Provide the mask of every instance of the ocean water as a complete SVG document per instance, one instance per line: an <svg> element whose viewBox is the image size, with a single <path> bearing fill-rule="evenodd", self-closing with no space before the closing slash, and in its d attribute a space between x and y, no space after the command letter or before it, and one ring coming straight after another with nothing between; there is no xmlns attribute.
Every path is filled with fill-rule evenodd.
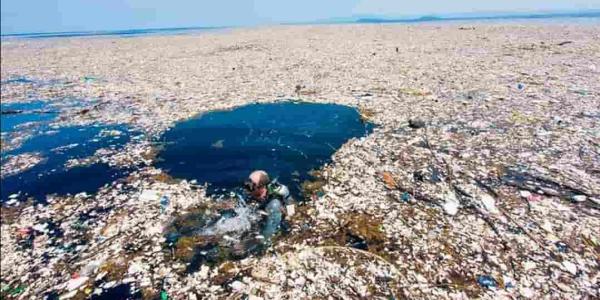
<svg viewBox="0 0 600 300"><path fill-rule="evenodd" d="M116 125L109 126L96 124L88 126L56 127L51 124L59 115L61 110L73 107L63 105L70 102L66 99L60 106L53 101L35 101L20 103L1 104L2 144L8 144L15 139L23 139L22 143L11 149L3 146L0 159L3 166L11 157L27 153L36 153L43 157L43 161L29 169L17 174L3 176L0 185L0 201L6 201L11 194L19 194L18 199L22 200L30 197L43 202L48 194L73 194L81 192L93 193L100 187L125 174L124 170L114 169L104 164L95 164L67 169L65 165L69 159L84 158L93 155L99 148L110 148L117 149L123 146L129 139L130 134L127 127ZM69 103L77 105L77 101ZM118 131L120 135L114 135Z"/></svg>
<svg viewBox="0 0 600 300"><path fill-rule="evenodd" d="M360 23L416 23L439 22L457 21L474 22L514 22L531 21L579 23L600 23L600 9L568 12L512 13L478 14L479 13L457 14L427 15L415 17L402 17L398 18L390 17L372 16L340 18L328 19L319 21L305 22L297 22L281 23L290 25L313 24L337 24ZM89 37L135 37L142 36L195 34L209 31L222 30L232 28L224 26L217 27L190 27L168 28L131 29L119 30L76 31L64 32L13 33L0 35L2 40L17 39L35 39L58 38Z"/></svg>
<svg viewBox="0 0 600 300"><path fill-rule="evenodd" d="M1 128L2 135L4 135L17 131L27 124L35 125L55 119L57 115L57 112L49 106L47 102L39 100L23 103L0 104L1 110L2 111Z"/></svg>
<svg viewBox="0 0 600 300"><path fill-rule="evenodd" d="M2 39L13 39L17 38L26 39L63 38L84 37L100 37L104 36L121 37L134 37L141 36L166 35L195 34L210 31L226 29L226 27L183 27L179 28L163 28L141 29L115 30L85 31L57 32L33 33L27 33L5 34L1 35Z"/></svg>
<svg viewBox="0 0 600 300"><path fill-rule="evenodd" d="M92 156L97 149L108 147L120 149L128 140L129 136L125 128L121 126L102 126L82 127L76 126L59 128L56 132L41 134L26 141L19 149L7 152L1 157L4 164L9 156L31 152L40 153L44 160L32 168L17 174L3 178L1 184L1 198L4 202L11 194L20 193L20 199L31 197L43 202L47 194L73 194L81 192L93 193L100 187L124 175L125 171L112 168L104 164L95 164L67 169L64 164L70 159ZM112 137L101 137L100 133L104 130L118 130L125 133L116 139Z"/></svg>
<svg viewBox="0 0 600 300"><path fill-rule="evenodd" d="M309 171L318 169L330 160L331 156L343 144L352 138L365 136L373 129L372 125L361 121L359 113L352 107L330 104L298 103L286 101L276 103L247 105L228 111L211 112L179 123L161 137L165 147L159 154L156 166L165 170L174 177L196 180L200 183L209 183L209 193L225 192L240 187L251 171L259 169L266 170L272 179L276 178L283 184L287 185L294 196L301 198L300 184L305 180L310 179Z"/></svg>

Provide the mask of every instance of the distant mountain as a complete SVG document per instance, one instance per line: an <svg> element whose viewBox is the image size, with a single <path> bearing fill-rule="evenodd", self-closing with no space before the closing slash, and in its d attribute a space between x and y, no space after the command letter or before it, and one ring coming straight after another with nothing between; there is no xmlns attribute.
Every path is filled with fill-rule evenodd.
<svg viewBox="0 0 600 300"><path fill-rule="evenodd" d="M420 22L437 21L444 20L444 18L443 17L433 16L421 16L423 17L413 18L399 18L395 19L377 18L359 18L354 21L356 23L387 23L410 22Z"/></svg>
<svg viewBox="0 0 600 300"><path fill-rule="evenodd" d="M350 22L348 19L345 23L400 23L423 22L448 21L457 20L476 20L527 19L565 18L595 18L600 17L600 10L586 10L588 11L574 12L562 12L512 13L476 13L450 14L441 16L429 15L418 17L389 18L381 17L359 17Z"/></svg>

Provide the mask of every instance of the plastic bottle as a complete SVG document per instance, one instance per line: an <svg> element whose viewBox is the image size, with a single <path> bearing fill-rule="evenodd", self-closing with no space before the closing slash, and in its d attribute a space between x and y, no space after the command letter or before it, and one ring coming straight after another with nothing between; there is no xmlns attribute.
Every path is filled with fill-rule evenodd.
<svg viewBox="0 0 600 300"><path fill-rule="evenodd" d="M164 213L169 205L169 199L166 195L162 195L160 199L161 213L162 211Z"/></svg>

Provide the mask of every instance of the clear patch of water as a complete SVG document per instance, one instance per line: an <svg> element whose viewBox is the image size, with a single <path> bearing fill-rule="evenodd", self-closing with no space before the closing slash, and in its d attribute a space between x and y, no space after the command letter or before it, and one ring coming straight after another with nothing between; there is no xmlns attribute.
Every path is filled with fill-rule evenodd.
<svg viewBox="0 0 600 300"><path fill-rule="evenodd" d="M23 125L30 123L51 121L59 114L49 106L49 102L45 101L37 100L36 101L11 103L4 103L0 104L2 113L1 118L1 129L3 136L4 134L17 131L23 128Z"/></svg>
<svg viewBox="0 0 600 300"><path fill-rule="evenodd" d="M159 153L157 167L165 169L170 175L179 178L194 179L201 183L209 182L209 193L214 193L239 187L252 170L261 169L267 171L271 177L288 186L295 197L301 197L300 183L310 178L310 171L319 168L329 161L333 153L343 144L352 138L364 136L372 130L372 125L361 121L359 113L352 107L330 104L286 102L247 105L228 111L210 112L179 123L160 138L165 143L164 150Z"/></svg>
<svg viewBox="0 0 600 300"><path fill-rule="evenodd" d="M3 165L12 156L27 153L37 153L44 158L42 162L29 169L17 174L3 178L1 184L1 199L6 200L11 194L20 193L20 198L30 196L42 202L47 194L72 194L82 192L92 193L102 186L124 175L125 171L112 168L104 164L95 164L67 169L64 164L70 159L87 157L93 155L99 148L120 148L130 139L126 126L102 126L98 125L86 127L77 126L73 127L63 127L34 137L28 140L19 149L3 153L2 158ZM124 133L116 138L109 136L102 136L102 130L118 130Z"/></svg>
<svg viewBox="0 0 600 300"><path fill-rule="evenodd" d="M126 126L113 125L107 126L97 124L88 126L57 127L50 125L63 110L76 109L93 102L73 99L63 99L63 101L37 101L13 103L2 103L2 115L0 116L2 125L2 150L0 159L3 169L0 193L0 201L6 201L11 194L19 194L19 199L32 197L43 202L47 194L72 194L82 192L94 192L103 185L111 182L116 178L124 175L125 171L111 168L103 164L96 164L66 169L64 164L70 159L87 157L93 155L99 148L119 148L129 141L129 132ZM27 154L32 154L43 159L40 162L15 174L6 171L5 166L11 159ZM123 134L117 136L104 135L103 132L117 130Z"/></svg>

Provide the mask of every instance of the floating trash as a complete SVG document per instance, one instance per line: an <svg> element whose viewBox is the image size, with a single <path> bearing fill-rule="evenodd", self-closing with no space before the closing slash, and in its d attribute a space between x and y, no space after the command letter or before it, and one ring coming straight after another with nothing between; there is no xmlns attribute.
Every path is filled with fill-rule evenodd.
<svg viewBox="0 0 600 300"><path fill-rule="evenodd" d="M568 245L566 243L559 241L555 243L555 247L556 246L558 251L564 253L568 252Z"/></svg>
<svg viewBox="0 0 600 300"><path fill-rule="evenodd" d="M477 277L477 281L480 286L487 288L493 288L497 287L497 283L495 279L490 276L486 275L480 275Z"/></svg>

